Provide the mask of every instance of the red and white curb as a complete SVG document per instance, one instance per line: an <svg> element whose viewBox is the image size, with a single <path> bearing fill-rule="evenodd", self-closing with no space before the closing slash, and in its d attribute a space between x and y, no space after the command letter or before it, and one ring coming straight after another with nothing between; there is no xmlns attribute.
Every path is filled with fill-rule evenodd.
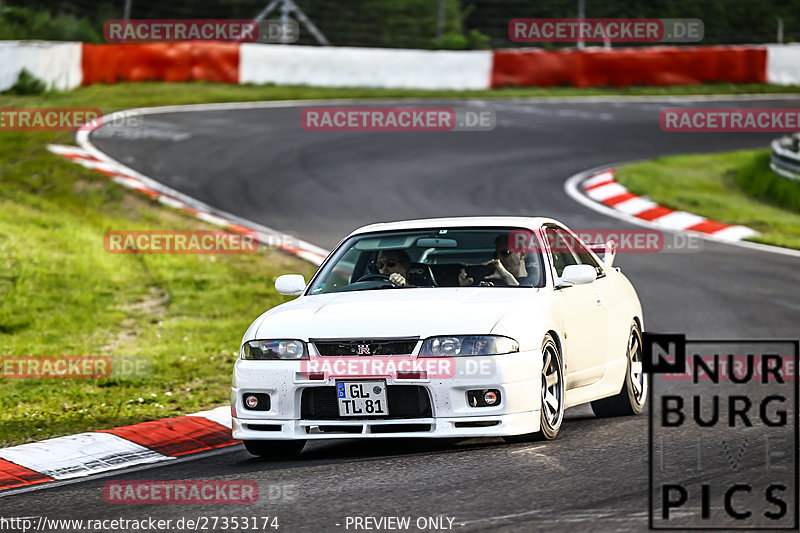
<svg viewBox="0 0 800 533"><path fill-rule="evenodd" d="M66 436L0 449L0 491L81 477L134 466L172 460L191 454L203 452L238 444L231 436L230 407L224 406L215 409L180 417L140 423L133 425Z"/></svg>
<svg viewBox="0 0 800 533"><path fill-rule="evenodd" d="M225 228L230 231L241 233L254 231L261 244L277 248L306 260L316 265L320 264L327 255L327 251L319 247L266 227L218 210L166 187L111 159L97 155L79 147L50 144L48 150L85 167L100 173L123 186L155 199L164 204L189 214L203 221Z"/></svg>
<svg viewBox="0 0 800 533"><path fill-rule="evenodd" d="M638 219L656 227L669 230L698 232L722 241L734 242L758 235L757 231L744 226L727 224L715 221L687 212L674 210L661 206L646 198L635 195L615 180L615 169L606 169L589 176L580 183L579 188L584 196L624 215Z"/></svg>

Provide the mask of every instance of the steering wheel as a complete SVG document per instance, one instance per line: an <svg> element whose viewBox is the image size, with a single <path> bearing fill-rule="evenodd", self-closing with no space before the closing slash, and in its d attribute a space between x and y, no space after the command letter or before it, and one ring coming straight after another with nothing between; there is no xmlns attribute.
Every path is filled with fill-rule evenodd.
<svg viewBox="0 0 800 533"><path fill-rule="evenodd" d="M378 273L368 273L357 280L357 282L379 280L387 281L391 283L389 275Z"/></svg>

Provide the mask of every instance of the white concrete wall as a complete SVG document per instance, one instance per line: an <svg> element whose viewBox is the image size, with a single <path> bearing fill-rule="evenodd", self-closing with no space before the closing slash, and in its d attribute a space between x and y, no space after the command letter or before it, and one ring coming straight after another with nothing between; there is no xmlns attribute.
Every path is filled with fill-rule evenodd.
<svg viewBox="0 0 800 533"><path fill-rule="evenodd" d="M267 83L335 87L367 87L435 89L489 89L492 64L492 51L440 51L277 45L246 43L241 47L240 62L240 83Z"/></svg>
<svg viewBox="0 0 800 533"><path fill-rule="evenodd" d="M786 45L767 45L767 82L782 85L800 85L800 44L790 44Z"/></svg>
<svg viewBox="0 0 800 533"><path fill-rule="evenodd" d="M770 83L775 83L779 85L800 85L800 44L772 44L767 46L767 81Z"/></svg>
<svg viewBox="0 0 800 533"><path fill-rule="evenodd" d="M20 71L25 68L35 76L46 83L48 87L63 90L71 89L80 85L82 81L82 69L81 65L82 51L82 44L75 42L17 41L0 41L0 90L5 90L11 87L16 82Z"/></svg>

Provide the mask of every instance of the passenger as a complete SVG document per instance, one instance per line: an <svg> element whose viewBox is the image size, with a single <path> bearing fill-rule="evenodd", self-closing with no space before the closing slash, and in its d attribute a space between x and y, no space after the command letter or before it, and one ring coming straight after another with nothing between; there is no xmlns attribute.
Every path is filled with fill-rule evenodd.
<svg viewBox="0 0 800 533"><path fill-rule="evenodd" d="M389 276L389 281L400 287L410 286L407 281L408 272L411 265L410 256L403 250L381 250L376 260L376 265L378 273Z"/></svg>
<svg viewBox="0 0 800 533"><path fill-rule="evenodd" d="M494 266L496 270L481 280L504 286L535 286L539 280L539 273L535 263L525 264L526 249L510 249L509 244L509 234L501 234L494 239L495 246L494 259L482 264ZM459 274L459 286L472 286L475 282L473 277L468 276L466 270L462 268Z"/></svg>

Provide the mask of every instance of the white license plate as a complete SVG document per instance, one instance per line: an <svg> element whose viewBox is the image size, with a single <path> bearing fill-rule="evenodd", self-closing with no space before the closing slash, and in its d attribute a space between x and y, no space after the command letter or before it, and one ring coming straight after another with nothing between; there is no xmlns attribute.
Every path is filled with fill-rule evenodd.
<svg viewBox="0 0 800 533"><path fill-rule="evenodd" d="M340 416L388 416L388 411L385 381L341 381L336 383L338 404Z"/></svg>

